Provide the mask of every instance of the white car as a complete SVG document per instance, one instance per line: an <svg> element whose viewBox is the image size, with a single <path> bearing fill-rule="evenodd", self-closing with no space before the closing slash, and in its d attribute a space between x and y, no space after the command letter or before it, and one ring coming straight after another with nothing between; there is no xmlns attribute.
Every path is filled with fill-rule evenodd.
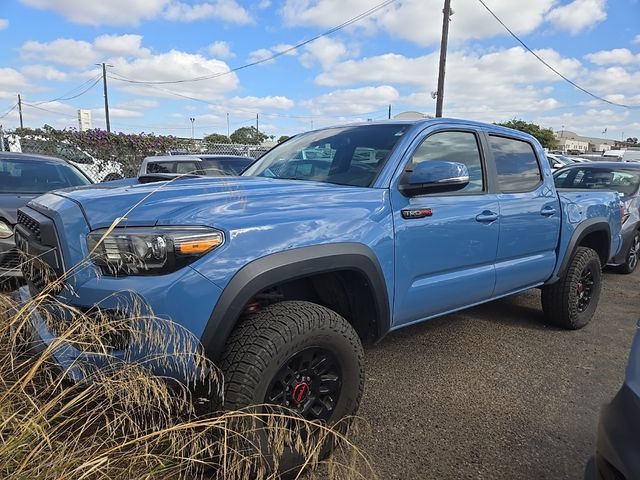
<svg viewBox="0 0 640 480"><path fill-rule="evenodd" d="M557 170L575 162L571 159L562 155L554 154L547 154L547 159L553 171Z"/></svg>
<svg viewBox="0 0 640 480"><path fill-rule="evenodd" d="M141 166L138 177L149 176L174 177L184 175L229 176L239 175L250 165L256 160L250 157L227 155L198 154L196 155L176 155L154 156L146 157Z"/></svg>
<svg viewBox="0 0 640 480"><path fill-rule="evenodd" d="M114 180L123 178L123 173L122 166L118 163L113 161L97 159L87 152L72 144L64 140L58 144L54 144L43 137L28 136L24 137L19 137L11 134L8 138L9 151L13 152L36 153L43 153L63 158L83 172L88 177L95 183Z"/></svg>

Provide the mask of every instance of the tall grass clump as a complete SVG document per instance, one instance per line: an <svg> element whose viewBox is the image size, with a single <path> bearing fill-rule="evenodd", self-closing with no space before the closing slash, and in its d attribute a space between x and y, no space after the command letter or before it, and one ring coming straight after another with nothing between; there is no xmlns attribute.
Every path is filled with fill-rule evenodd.
<svg viewBox="0 0 640 480"><path fill-rule="evenodd" d="M259 406L239 411L223 411L223 378L217 368L206 358L198 341L189 332L165 319L156 318L131 292L122 292L115 303L127 307L105 310L99 305L83 311L61 303L53 294L59 290L59 278L24 304L7 295L0 295L0 479L118 479L277 479L284 469L280 459L292 454L298 457L302 466L286 472L286 478L327 478L342 479L374 477L366 457L347 438L354 421L332 426L305 421L292 411L277 407ZM56 334L49 342L32 343L32 331L39 325ZM32 320L36 311L43 320L40 324ZM335 453L325 460L328 445ZM39 268L37 259L31 259L32 268ZM121 356L125 344L128 354Z"/></svg>

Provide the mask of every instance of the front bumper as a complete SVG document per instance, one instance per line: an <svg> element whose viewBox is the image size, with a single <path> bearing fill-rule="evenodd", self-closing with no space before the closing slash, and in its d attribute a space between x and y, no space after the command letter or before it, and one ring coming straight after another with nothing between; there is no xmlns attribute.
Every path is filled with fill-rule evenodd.
<svg viewBox="0 0 640 480"><path fill-rule="evenodd" d="M599 423L596 453L585 473L585 480L631 480L640 479L640 399L628 385L624 384L611 403L605 406L602 410Z"/></svg>

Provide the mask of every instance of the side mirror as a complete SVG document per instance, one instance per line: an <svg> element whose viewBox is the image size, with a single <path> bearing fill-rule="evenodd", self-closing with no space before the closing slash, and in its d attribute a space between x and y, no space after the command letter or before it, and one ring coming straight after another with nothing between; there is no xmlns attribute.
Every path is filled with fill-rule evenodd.
<svg viewBox="0 0 640 480"><path fill-rule="evenodd" d="M415 166L414 170L405 172L400 182L399 188L402 193L407 196L414 196L429 193L434 193L456 191L465 187L469 182L469 174L466 165L457 162L439 161L434 160L422 162Z"/></svg>

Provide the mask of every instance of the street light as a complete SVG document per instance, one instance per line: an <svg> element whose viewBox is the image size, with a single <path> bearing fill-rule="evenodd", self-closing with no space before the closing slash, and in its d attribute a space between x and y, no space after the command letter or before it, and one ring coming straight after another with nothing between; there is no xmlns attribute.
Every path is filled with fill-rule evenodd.
<svg viewBox="0 0 640 480"><path fill-rule="evenodd" d="M194 117L190 117L189 119L191 122L191 139L194 140L194 124L196 119Z"/></svg>

